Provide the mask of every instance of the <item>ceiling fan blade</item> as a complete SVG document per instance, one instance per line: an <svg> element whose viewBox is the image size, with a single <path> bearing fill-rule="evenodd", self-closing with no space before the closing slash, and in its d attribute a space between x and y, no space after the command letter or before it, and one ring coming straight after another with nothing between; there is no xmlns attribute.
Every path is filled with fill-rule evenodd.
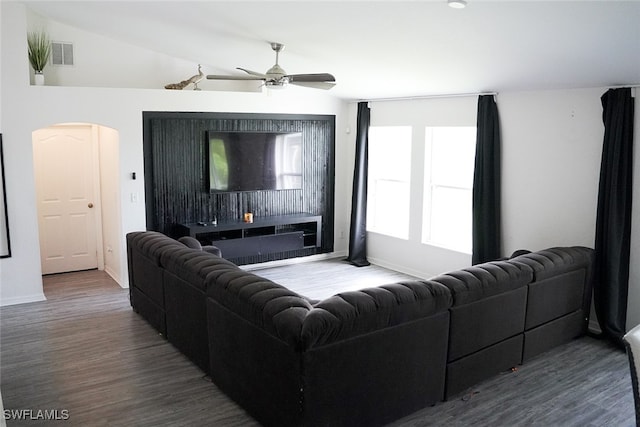
<svg viewBox="0 0 640 427"><path fill-rule="evenodd" d="M335 82L335 77L328 73L314 73L312 74L295 74L287 75L288 81L291 83L318 82Z"/></svg>
<svg viewBox="0 0 640 427"><path fill-rule="evenodd" d="M264 80L264 78L263 77L255 76L247 76L239 75L241 76L229 75L207 75L206 78L212 80L238 80L253 81Z"/></svg>
<svg viewBox="0 0 640 427"><path fill-rule="evenodd" d="M250 75L259 77L264 78L266 78L266 75L262 73L239 67L235 68L242 71L243 71Z"/></svg>
<svg viewBox="0 0 640 427"><path fill-rule="evenodd" d="M324 82L312 81L308 82L300 81L289 81L290 84L317 89L321 89L328 90L332 88L337 84L333 82Z"/></svg>

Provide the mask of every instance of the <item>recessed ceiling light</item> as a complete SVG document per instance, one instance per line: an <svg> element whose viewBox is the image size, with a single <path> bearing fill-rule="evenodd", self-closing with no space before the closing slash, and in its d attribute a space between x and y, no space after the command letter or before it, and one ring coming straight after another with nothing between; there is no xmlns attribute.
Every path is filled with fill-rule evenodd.
<svg viewBox="0 0 640 427"><path fill-rule="evenodd" d="M448 5L453 8L461 9L466 7L467 3L467 1L465 0L448 0Z"/></svg>

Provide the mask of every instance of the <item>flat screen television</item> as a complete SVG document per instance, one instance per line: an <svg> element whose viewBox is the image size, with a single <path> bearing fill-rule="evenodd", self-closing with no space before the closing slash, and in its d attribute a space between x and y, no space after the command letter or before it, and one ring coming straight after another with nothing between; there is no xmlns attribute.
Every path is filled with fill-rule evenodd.
<svg viewBox="0 0 640 427"><path fill-rule="evenodd" d="M252 132L212 132L207 132L208 148L208 158L209 188L211 192L232 192L266 190L277 190L298 189L302 188L302 133Z"/></svg>

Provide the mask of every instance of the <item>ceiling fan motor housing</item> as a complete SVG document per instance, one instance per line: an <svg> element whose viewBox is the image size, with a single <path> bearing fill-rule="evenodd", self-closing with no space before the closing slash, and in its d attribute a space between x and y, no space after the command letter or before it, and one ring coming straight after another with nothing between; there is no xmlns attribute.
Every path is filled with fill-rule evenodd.
<svg viewBox="0 0 640 427"><path fill-rule="evenodd" d="M286 76L286 72L277 64L276 64L270 68L266 73L267 77L275 79L279 79Z"/></svg>

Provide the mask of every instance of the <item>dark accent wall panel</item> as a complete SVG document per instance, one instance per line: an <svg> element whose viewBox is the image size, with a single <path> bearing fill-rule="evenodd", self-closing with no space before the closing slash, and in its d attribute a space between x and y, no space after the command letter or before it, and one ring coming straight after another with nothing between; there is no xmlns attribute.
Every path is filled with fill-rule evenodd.
<svg viewBox="0 0 640 427"><path fill-rule="evenodd" d="M256 216L280 215L306 212L323 217L322 252L333 252L334 226L334 184L335 115L309 115L159 112L143 112L145 185L147 229L162 232L176 238L178 234L178 224L209 221L215 217L220 221L242 217L244 212L251 211ZM208 189L207 131L258 131L303 132L303 189L291 190L271 190L240 192L210 193ZM262 259L245 260L249 263L311 254L308 249L294 253L271 255Z"/></svg>

